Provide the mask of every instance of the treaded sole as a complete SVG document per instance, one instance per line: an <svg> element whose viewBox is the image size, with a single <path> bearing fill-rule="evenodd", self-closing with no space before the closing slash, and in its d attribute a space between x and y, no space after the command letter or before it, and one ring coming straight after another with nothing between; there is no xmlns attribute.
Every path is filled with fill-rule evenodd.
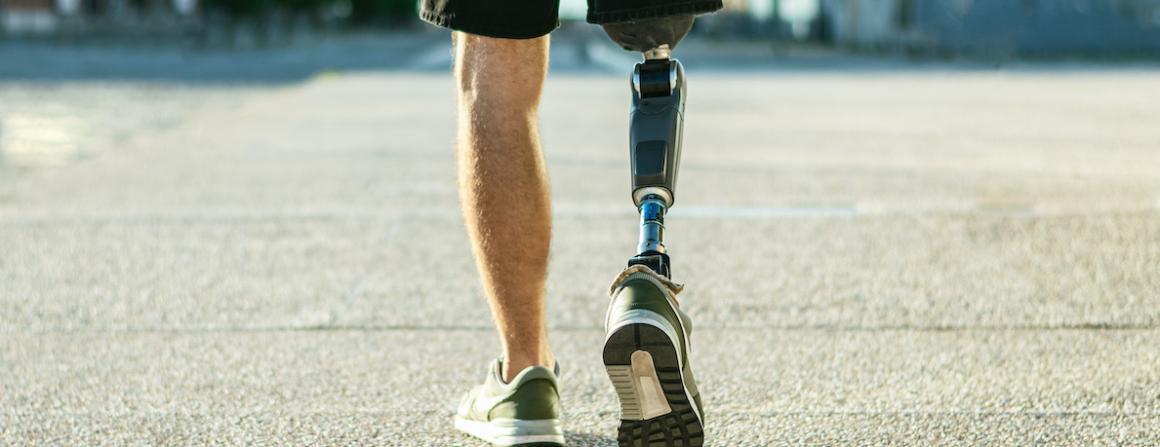
<svg viewBox="0 0 1160 447"><path fill-rule="evenodd" d="M704 440L702 424L688 398L676 348L664 331L650 324L634 323L616 329L606 340L603 355L607 371L620 400L622 414L618 434L618 442L620 447L702 447Z"/></svg>

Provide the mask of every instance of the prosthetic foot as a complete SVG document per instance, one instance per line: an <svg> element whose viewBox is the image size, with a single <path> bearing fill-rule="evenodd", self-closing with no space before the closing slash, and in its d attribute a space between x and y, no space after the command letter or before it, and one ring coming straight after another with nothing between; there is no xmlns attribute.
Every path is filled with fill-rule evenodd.
<svg viewBox="0 0 1160 447"><path fill-rule="evenodd" d="M682 447L701 447L704 441L702 404L689 361L691 320L679 307L676 297L683 287L671 281L671 263L663 242L664 216L675 200L675 186L681 151L685 94L684 72L679 62L669 57L671 48L689 27L677 18L683 32L675 38L668 34L660 36L667 42L643 52L645 60L635 66L631 79L632 98L630 144L632 199L640 214L640 235L637 253L628 260L628 267L613 283L610 291L611 301L605 325L606 331L603 359L621 405L621 419L618 435L619 446ZM655 42L655 38L633 34L631 42ZM627 49L632 45L617 41ZM673 29L660 26L661 31Z"/></svg>

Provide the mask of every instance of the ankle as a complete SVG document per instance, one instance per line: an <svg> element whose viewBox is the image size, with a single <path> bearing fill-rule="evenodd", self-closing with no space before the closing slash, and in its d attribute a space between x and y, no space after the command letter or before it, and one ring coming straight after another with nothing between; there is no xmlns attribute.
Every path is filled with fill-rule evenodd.
<svg viewBox="0 0 1160 447"><path fill-rule="evenodd" d="M505 354L501 374L504 382L510 383L520 372L529 367L534 366L540 366L553 370L555 361L552 353L548 352L537 355L519 355Z"/></svg>

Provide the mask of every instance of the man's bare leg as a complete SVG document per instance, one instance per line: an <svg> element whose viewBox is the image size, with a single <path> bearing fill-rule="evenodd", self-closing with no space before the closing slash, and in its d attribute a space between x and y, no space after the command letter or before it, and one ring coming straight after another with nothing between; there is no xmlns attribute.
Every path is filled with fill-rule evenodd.
<svg viewBox="0 0 1160 447"><path fill-rule="evenodd" d="M503 379L508 380L528 366L537 365L551 368L554 361L546 334L544 295L550 237L551 216L549 190L537 129L537 109L547 69L548 37L524 40L491 38L457 32L452 36L455 40L455 73L459 88L458 165L461 202L480 277L502 342L505 357Z"/></svg>

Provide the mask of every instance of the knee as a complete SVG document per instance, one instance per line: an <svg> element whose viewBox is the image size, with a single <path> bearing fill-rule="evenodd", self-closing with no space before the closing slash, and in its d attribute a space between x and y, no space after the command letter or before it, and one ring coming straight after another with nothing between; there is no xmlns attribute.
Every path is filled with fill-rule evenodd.
<svg viewBox="0 0 1160 447"><path fill-rule="evenodd" d="M632 51L643 52L656 48L662 45L667 45L672 49L690 31L694 21L694 15L678 15L644 20L604 24L602 27L612 40L624 49Z"/></svg>
<svg viewBox="0 0 1160 447"><path fill-rule="evenodd" d="M456 32L455 37L455 72L461 100L464 105L515 111L524 110L534 110L539 100L547 70L548 41L546 36L533 39L509 39L493 38Z"/></svg>

